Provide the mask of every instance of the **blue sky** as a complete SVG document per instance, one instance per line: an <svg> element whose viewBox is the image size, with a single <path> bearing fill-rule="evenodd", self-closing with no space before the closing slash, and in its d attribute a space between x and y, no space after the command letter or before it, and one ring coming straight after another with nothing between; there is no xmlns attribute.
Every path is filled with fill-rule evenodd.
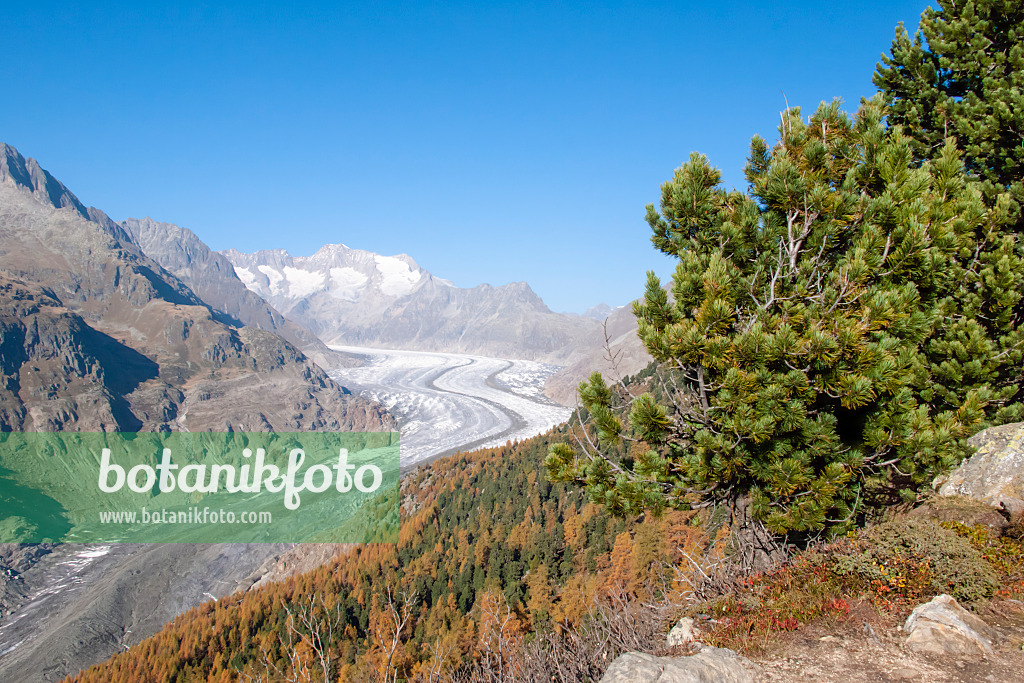
<svg viewBox="0 0 1024 683"><path fill-rule="evenodd" d="M849 110L875 91L870 78L881 53L889 49L897 21L914 28L925 3L867 0L855 3L619 3L207 3L8 3L3 11L7 57L0 62L0 140L35 158L86 202L118 219L146 216L191 228L214 249L282 248L301 256L333 241L385 254L407 253L430 271L461 286L526 280L555 311L580 311L601 301L620 306L642 293L646 269L670 274L673 262L652 250L643 207L658 200L660 186L694 149L708 155L731 187L744 187L742 168L752 134L772 139L784 100L810 111L821 101L841 96Z"/></svg>

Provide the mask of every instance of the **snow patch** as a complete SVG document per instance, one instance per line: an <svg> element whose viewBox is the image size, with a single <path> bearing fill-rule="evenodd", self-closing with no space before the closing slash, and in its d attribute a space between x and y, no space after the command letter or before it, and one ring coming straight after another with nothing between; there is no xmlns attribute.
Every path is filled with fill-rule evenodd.
<svg viewBox="0 0 1024 683"><path fill-rule="evenodd" d="M256 267L260 272L267 276L269 280L269 290L271 294L279 294L283 293L283 289L281 285L285 278L281 273L272 267L267 265L260 265Z"/></svg>
<svg viewBox="0 0 1024 683"><path fill-rule="evenodd" d="M414 272L407 263L398 258L381 256L375 254L374 259L382 277L380 288L383 293L390 296L403 296L412 292L421 278L421 274L418 270Z"/></svg>
<svg viewBox="0 0 1024 683"><path fill-rule="evenodd" d="M87 547L78 553L77 554L78 558L90 561L103 556L109 553L111 546L107 545L101 545L103 546Z"/></svg>
<svg viewBox="0 0 1024 683"><path fill-rule="evenodd" d="M247 268L235 266L234 271L236 275L248 289L255 291L256 287L255 278L255 274Z"/></svg>
<svg viewBox="0 0 1024 683"><path fill-rule="evenodd" d="M559 366L525 360L516 360L511 362L508 368L496 374L493 378L498 385L514 394L526 397L541 403L557 405L543 393L546 379L559 370Z"/></svg>
<svg viewBox="0 0 1024 683"><path fill-rule="evenodd" d="M323 272L305 270L289 266L285 266L283 270L288 283L288 291L289 295L295 298L300 298L308 296L322 289L324 285L326 278Z"/></svg>
<svg viewBox="0 0 1024 683"><path fill-rule="evenodd" d="M350 267L330 268L330 277L332 285L329 293L334 297L342 300L355 301L364 288L368 280L368 276Z"/></svg>

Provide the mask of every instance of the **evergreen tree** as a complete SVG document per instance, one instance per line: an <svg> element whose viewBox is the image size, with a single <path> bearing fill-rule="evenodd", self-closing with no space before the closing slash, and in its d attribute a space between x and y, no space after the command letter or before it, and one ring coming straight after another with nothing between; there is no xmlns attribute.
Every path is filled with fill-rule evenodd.
<svg viewBox="0 0 1024 683"><path fill-rule="evenodd" d="M955 137L963 152L967 171L981 180L988 198L1007 188L1018 204L1024 202L1024 17L1024 5L1018 0L938 0L939 9L926 8L913 41L900 23L889 56L883 56L873 79L891 106L890 123L903 125L913 144L917 159L930 159L938 153L948 137Z"/></svg>
<svg viewBox="0 0 1024 683"><path fill-rule="evenodd" d="M616 393L595 373L578 391L592 428L573 443L554 444L546 462L550 478L584 484L593 500L625 514L660 508L727 504L733 513L733 528L748 530L748 546L770 545L771 534L846 529L857 521L865 501L898 492L907 497L964 456L963 441L977 425L1015 403L1016 387L1002 383L1006 366L1020 367L1019 338L1013 313L1023 273L1013 234L1003 234L1008 201L987 208L976 185L967 181L958 150L948 142L933 162L917 163L910 138L885 125L885 109L879 98L864 104L853 121L835 103L822 105L806 123L797 108L784 112L776 146L754 137L746 173L751 193L723 190L720 173L697 153L662 188L661 211L646 210L655 247L679 260L669 291L649 272L645 298L634 306L642 341L664 370L666 402L646 393L619 407ZM623 437L651 447L630 450L632 458L615 457ZM993 341L986 318L997 319L1004 343ZM1007 351L1001 357L980 357L998 347Z"/></svg>
<svg viewBox="0 0 1024 683"><path fill-rule="evenodd" d="M1024 6L1017 0L939 0L939 9L925 9L913 41L899 24L889 57L884 55L873 78L889 108L888 123L903 127L918 161L930 160L951 139L963 153L965 169L979 183L988 206L996 206L1009 195L1010 231L1024 233L1024 122ZM971 280L945 303L948 328L929 343L926 349L935 383L935 399L955 406L968 390L986 384L995 391L998 409L985 424L1022 419L1014 398L1021 380L1020 363L1002 363L1006 356L1019 357L1020 337L1015 331L1024 315L1024 306L1006 282L986 291ZM1010 255L1002 268L993 263L982 277L1010 278L1006 267L1015 259ZM979 297L986 292L1000 298L988 316ZM1006 235L993 236L1004 241L1000 254L1010 248ZM966 306L969 315L960 315L959 307ZM1019 258L1024 242L1017 240Z"/></svg>

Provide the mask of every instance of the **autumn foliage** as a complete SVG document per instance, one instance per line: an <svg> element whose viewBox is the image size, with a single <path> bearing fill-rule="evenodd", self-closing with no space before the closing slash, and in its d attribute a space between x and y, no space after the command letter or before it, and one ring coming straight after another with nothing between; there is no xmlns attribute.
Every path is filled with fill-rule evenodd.
<svg viewBox="0 0 1024 683"><path fill-rule="evenodd" d="M328 565L301 576L206 604L185 613L143 643L68 680L79 683L153 680L179 682L252 680L287 680L298 670L313 680L430 680L472 662L487 661L497 667L509 665L511 652L539 631L553 631L579 623L602 595L648 596L674 583L664 568L698 543L704 530L689 523L693 513L672 512L659 519L627 520L610 517L575 491L547 482L539 471L553 434L518 444L447 458L418 470L403 481L403 519L399 543L358 546ZM317 635L302 622L307 621L332 632L325 647L317 647Z"/></svg>

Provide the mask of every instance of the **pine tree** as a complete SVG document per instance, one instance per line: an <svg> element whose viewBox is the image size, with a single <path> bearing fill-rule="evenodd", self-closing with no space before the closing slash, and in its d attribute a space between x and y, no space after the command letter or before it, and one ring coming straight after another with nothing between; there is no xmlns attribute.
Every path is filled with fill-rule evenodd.
<svg viewBox="0 0 1024 683"><path fill-rule="evenodd" d="M1017 0L939 0L939 9L925 9L913 41L900 23L890 52L877 67L874 80L889 107L888 121L909 136L916 161L930 160L951 140L962 152L966 172L980 185L987 205L1009 212L1010 221L1002 230L1024 234L1024 78L1024 6ZM1002 363L1006 356L1019 357L1019 321L1024 318L1024 305L1016 294L1009 266L1024 254L1024 241L1016 240L1016 257L1008 252L1013 248L1007 235L994 233L981 239L997 240L1000 246L987 252L988 262L969 273L963 287L945 301L946 331L929 342L926 350L935 382L934 395L925 398L951 406L963 400L967 390L988 385L998 408L984 424L1021 420L1020 406L1015 405L1016 388L1021 382L1020 363ZM984 293L995 299L984 302ZM979 279L991 286L981 287Z"/></svg>
<svg viewBox="0 0 1024 683"><path fill-rule="evenodd" d="M981 180L987 198L1007 188L1018 204L1024 203L1024 19L1024 5L1018 0L938 0L939 9L925 9L913 41L900 23L890 52L878 66L873 80L891 106L890 122L902 126L911 137L916 157L922 160L933 158L951 136L963 151L967 171Z"/></svg>
<svg viewBox="0 0 1024 683"><path fill-rule="evenodd" d="M1017 386L1004 383L1006 366L1020 367L1018 323L1012 314L1024 272L1013 235L1001 231L1008 218L1007 200L987 208L976 184L967 181L958 149L947 142L934 160L920 164L901 128L885 126L885 108L879 98L864 103L853 121L834 103L822 105L806 123L797 108L785 111L774 148L755 136L746 170L750 193L723 190L720 173L697 153L662 188L660 211L647 207L655 247L679 260L669 291L649 272L645 298L634 306L642 341L662 367L664 401L646 393L618 406L618 393L595 374L578 391L592 428L575 442L553 445L546 464L551 478L585 485L592 499L622 513L725 504L732 510L734 528L751 530L747 545L769 550L771 535L845 529L857 522L866 501L899 494L908 497L965 455L964 440L977 425L1016 404ZM617 457L623 438L648 444L634 459ZM990 317L1006 339L992 340ZM986 357L998 347L1003 356Z"/></svg>

